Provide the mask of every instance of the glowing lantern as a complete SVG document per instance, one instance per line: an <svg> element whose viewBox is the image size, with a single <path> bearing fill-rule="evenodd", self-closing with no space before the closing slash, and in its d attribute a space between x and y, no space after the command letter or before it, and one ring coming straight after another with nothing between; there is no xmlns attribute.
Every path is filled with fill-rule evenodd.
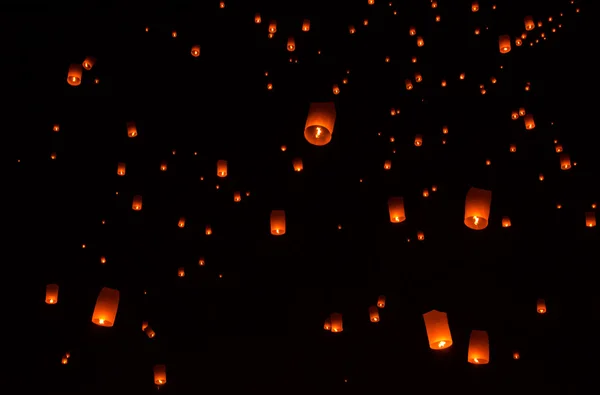
<svg viewBox="0 0 600 395"><path fill-rule="evenodd" d="M354 34L356 31L355 27L353 25L349 25L349 32L350 34Z"/></svg>
<svg viewBox="0 0 600 395"><path fill-rule="evenodd" d="M487 228L491 204L492 192L487 190L471 187L468 192L466 197L464 221L465 225L470 228L476 230L481 230Z"/></svg>
<svg viewBox="0 0 600 395"><path fill-rule="evenodd" d="M413 88L413 87L412 83L410 79L406 79L405 81L405 85L407 90L412 90Z"/></svg>
<svg viewBox="0 0 600 395"><path fill-rule="evenodd" d="M296 45L295 46L295 41L293 37L289 37L287 43L287 49L290 53L291 52L295 51Z"/></svg>
<svg viewBox="0 0 600 395"><path fill-rule="evenodd" d="M325 102L323 103L311 103L305 126L304 136L309 143L315 145L320 146L325 145L331 141L336 117L336 113L335 104L332 102Z"/></svg>
<svg viewBox="0 0 600 395"><path fill-rule="evenodd" d="M380 295L378 298L377 303L377 307L380 308L384 308L386 303L386 297L384 295Z"/></svg>
<svg viewBox="0 0 600 395"><path fill-rule="evenodd" d="M119 291L111 288L104 287L101 290L97 299L92 318L93 323L100 326L111 327L114 325L119 302Z"/></svg>
<svg viewBox="0 0 600 395"><path fill-rule="evenodd" d="M571 164L570 157L569 155L565 153L561 153L560 156L560 166L562 170L567 170L571 168Z"/></svg>
<svg viewBox="0 0 600 395"><path fill-rule="evenodd" d="M185 226L185 217L181 217L178 222L178 227L180 228L184 228Z"/></svg>
<svg viewBox="0 0 600 395"><path fill-rule="evenodd" d="M412 36L416 35L416 29L414 27L410 27L409 31L409 35Z"/></svg>
<svg viewBox="0 0 600 395"><path fill-rule="evenodd" d="M422 81L422 75L418 72L416 72L415 75L415 81L418 83Z"/></svg>
<svg viewBox="0 0 600 395"><path fill-rule="evenodd" d="M162 364L160 365L155 365L153 371L154 369L154 383L159 386L165 385L167 381L166 374L166 365Z"/></svg>
<svg viewBox="0 0 600 395"><path fill-rule="evenodd" d="M284 235L286 231L286 227L285 212L284 210L272 210L270 217L271 234L277 236Z"/></svg>
<svg viewBox="0 0 600 395"><path fill-rule="evenodd" d="M447 316L446 312L441 312L434 310L430 311L430 312L423 314L425 324L430 348L434 350L440 350L448 348L453 344Z"/></svg>
<svg viewBox="0 0 600 395"><path fill-rule="evenodd" d="M234 192L234 199L233 197L234 202L240 202L241 200L241 193L239 191L235 191L237 192Z"/></svg>
<svg viewBox="0 0 600 395"><path fill-rule="evenodd" d="M390 170L392 165L391 160L386 160L384 163L384 170Z"/></svg>
<svg viewBox="0 0 600 395"><path fill-rule="evenodd" d="M332 313L330 316L331 327L331 331L337 333L342 332L343 330L343 325L342 314L340 313Z"/></svg>
<svg viewBox="0 0 600 395"><path fill-rule="evenodd" d="M539 298L537 301L536 308L538 313L541 314L545 314L547 311L546 305L544 299Z"/></svg>
<svg viewBox="0 0 600 395"><path fill-rule="evenodd" d="M145 334L146 332L147 337L151 339L155 337L156 335L155 331L149 326L146 326L144 329Z"/></svg>
<svg viewBox="0 0 600 395"><path fill-rule="evenodd" d="M472 330L470 338L468 352L468 362L474 364L485 364L489 363L489 340L488 335L486 331L476 330Z"/></svg>
<svg viewBox="0 0 600 395"><path fill-rule="evenodd" d="M58 302L58 298L59 286L56 284L48 284L46 287L46 292L45 303L50 304L55 304Z"/></svg>
<svg viewBox="0 0 600 395"><path fill-rule="evenodd" d="M71 64L69 67L67 79L68 84L72 86L77 86L81 84L82 72L82 66L78 64Z"/></svg>
<svg viewBox="0 0 600 395"><path fill-rule="evenodd" d="M293 161L293 167L294 171L299 172L301 172L303 169L303 163L301 158L294 158Z"/></svg>
<svg viewBox="0 0 600 395"><path fill-rule="evenodd" d="M137 136L138 134L135 122L127 122L127 133L128 137L133 138Z"/></svg>
<svg viewBox="0 0 600 395"><path fill-rule="evenodd" d="M502 218L502 227L508 228L506 227L511 227L511 221L509 217L506 216Z"/></svg>
<svg viewBox="0 0 600 395"><path fill-rule="evenodd" d="M534 119L532 114L526 114L524 117L524 121L526 130L531 130L535 128L535 124Z"/></svg>
<svg viewBox="0 0 600 395"><path fill-rule="evenodd" d="M275 20L271 20L269 24L268 31L269 33L273 34L277 32L277 22Z"/></svg>
<svg viewBox="0 0 600 395"><path fill-rule="evenodd" d="M374 5L375 4L375 0L368 0L368 4L370 5Z"/></svg>
<svg viewBox="0 0 600 395"><path fill-rule="evenodd" d="M518 150L517 149L516 144L511 144L509 147L509 152L514 153Z"/></svg>
<svg viewBox="0 0 600 395"><path fill-rule="evenodd" d="M587 212L585 213L586 223L586 227L590 227L591 228L596 226L596 219L595 212Z"/></svg>
<svg viewBox="0 0 600 395"><path fill-rule="evenodd" d="M94 65L96 61L97 60L93 57L90 56L86 57L82 63L83 68L86 70L91 70Z"/></svg>
<svg viewBox="0 0 600 395"><path fill-rule="evenodd" d="M120 176L124 176L126 173L126 164L124 163L118 163L117 174Z"/></svg>
<svg viewBox="0 0 600 395"><path fill-rule="evenodd" d="M163 160L160 165L160 170L163 171L167 171L168 166L167 168L168 162L165 160Z"/></svg>
<svg viewBox="0 0 600 395"><path fill-rule="evenodd" d="M515 44L517 47L522 46L523 43L521 38L516 38L515 40ZM529 90L527 86L526 89L527 90Z"/></svg>
<svg viewBox="0 0 600 395"><path fill-rule="evenodd" d="M511 51L511 40L509 35L501 35L499 38L499 47L500 53L505 54Z"/></svg>
<svg viewBox="0 0 600 395"><path fill-rule="evenodd" d="M331 331L331 319L329 318L327 318L324 323L324 327L323 325L324 330Z"/></svg>
<svg viewBox="0 0 600 395"><path fill-rule="evenodd" d="M338 95L340 92L339 86L336 84L334 84L332 90L334 95Z"/></svg>
<svg viewBox="0 0 600 395"><path fill-rule="evenodd" d="M479 5L477 1L473 1L475 2L472 2L471 8L472 12L476 12L479 11Z"/></svg>
<svg viewBox="0 0 600 395"><path fill-rule="evenodd" d="M517 111L512 111L511 115L511 119L513 120L517 120L519 117L519 112Z"/></svg>
<svg viewBox="0 0 600 395"><path fill-rule="evenodd" d="M543 173L540 173L538 179L539 177L539 181L543 181L544 180L544 176Z"/></svg>
<svg viewBox="0 0 600 395"><path fill-rule="evenodd" d="M556 153L560 153L563 152L563 147L562 145L557 143L555 146L555 151Z"/></svg>
<svg viewBox="0 0 600 395"><path fill-rule="evenodd" d="M200 55L200 45L193 45L191 49L191 55L194 57L199 57Z"/></svg>
<svg viewBox="0 0 600 395"><path fill-rule="evenodd" d="M380 318L379 319L379 314L377 306L373 306L369 307L369 313L370 321L373 322L379 322Z"/></svg>
<svg viewBox="0 0 600 395"><path fill-rule="evenodd" d="M424 240L425 236L424 237L424 232L420 231L418 231L417 234L417 240L422 241Z"/></svg>
<svg viewBox="0 0 600 395"><path fill-rule="evenodd" d="M307 32L310 30L310 20L306 19L305 18L302 24L302 31Z"/></svg>
<svg viewBox="0 0 600 395"><path fill-rule="evenodd" d="M520 358L520 353L516 351L514 352L513 353L513 359L515 360L519 360Z"/></svg>
<svg viewBox="0 0 600 395"><path fill-rule="evenodd" d="M256 13L254 17L254 21L256 24L260 24L262 21L262 19L260 13Z"/></svg>
<svg viewBox="0 0 600 395"><path fill-rule="evenodd" d="M210 225L206 225L205 230L205 235L212 235L212 229Z"/></svg>
<svg viewBox="0 0 600 395"><path fill-rule="evenodd" d="M429 197L429 192L428 188L424 188L422 192L422 196L425 197Z"/></svg>
<svg viewBox="0 0 600 395"><path fill-rule="evenodd" d="M55 132L59 132L60 130L60 125L58 124L54 124L52 130Z"/></svg>
<svg viewBox="0 0 600 395"><path fill-rule="evenodd" d="M424 45L424 40L421 36L417 37L417 46L419 47L423 47Z"/></svg>
<svg viewBox="0 0 600 395"><path fill-rule="evenodd" d="M185 275L185 271L184 267L179 267L178 270L178 276L180 277L184 277Z"/></svg>
<svg viewBox="0 0 600 395"><path fill-rule="evenodd" d="M146 331L145 330L148 326L148 321L143 321L142 324L142 331Z"/></svg>
<svg viewBox="0 0 600 395"><path fill-rule="evenodd" d="M418 147L422 146L423 142L423 140L422 135L418 134L415 137L414 141L414 145Z"/></svg>
<svg viewBox="0 0 600 395"><path fill-rule="evenodd" d="M534 29L535 28L535 24L532 16L526 16L524 19L525 30L528 31L530 31Z"/></svg>
<svg viewBox="0 0 600 395"><path fill-rule="evenodd" d="M138 211L142 210L142 196L140 195L135 195L133 199L132 208L133 210Z"/></svg>
<svg viewBox="0 0 600 395"><path fill-rule="evenodd" d="M223 178L227 176L227 170L228 172L227 165L227 161L225 160L218 160L217 163L217 176Z"/></svg>
<svg viewBox="0 0 600 395"><path fill-rule="evenodd" d="M225 8L225 3L224 1L220 1L219 6L221 9Z"/></svg>

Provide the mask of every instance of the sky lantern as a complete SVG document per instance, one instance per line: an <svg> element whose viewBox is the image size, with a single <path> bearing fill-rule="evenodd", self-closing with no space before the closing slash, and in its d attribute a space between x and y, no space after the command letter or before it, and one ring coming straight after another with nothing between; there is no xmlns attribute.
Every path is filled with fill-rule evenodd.
<svg viewBox="0 0 600 395"><path fill-rule="evenodd" d="M478 12L479 10L479 5L478 1L473 1L471 5L471 8L472 12Z"/></svg>
<svg viewBox="0 0 600 395"><path fill-rule="evenodd" d="M418 36L417 39L417 46L419 47L423 47L424 45L424 39L420 36Z"/></svg>
<svg viewBox="0 0 600 395"><path fill-rule="evenodd" d="M277 31L277 22L275 20L271 20L268 27L268 32L272 34L276 33Z"/></svg>
<svg viewBox="0 0 600 395"><path fill-rule="evenodd" d="M46 287L46 292L45 303L50 304L56 304L58 301L59 286L56 284L48 284Z"/></svg>
<svg viewBox="0 0 600 395"><path fill-rule="evenodd" d="M290 52L294 52L296 47L295 41L294 37L289 37L287 41L287 50Z"/></svg>
<svg viewBox="0 0 600 395"><path fill-rule="evenodd" d="M478 330L474 330L471 332L468 351L468 362L474 364L489 364L489 340L487 331Z"/></svg>
<svg viewBox="0 0 600 395"><path fill-rule="evenodd" d="M535 27L535 23L532 16L526 16L524 19L525 30L528 31L530 31L534 29Z"/></svg>
<svg viewBox="0 0 600 395"><path fill-rule="evenodd" d="M117 168L117 174L120 176L125 176L126 172L126 164L122 162L119 162Z"/></svg>
<svg viewBox="0 0 600 395"><path fill-rule="evenodd" d="M185 226L185 217L181 216L178 222L178 227L180 228L184 228Z"/></svg>
<svg viewBox="0 0 600 395"><path fill-rule="evenodd" d="M380 321L379 312L377 306L370 306L369 309L369 317L371 322L378 322Z"/></svg>
<svg viewBox="0 0 600 395"><path fill-rule="evenodd" d="M273 210L271 213L270 218L271 230L271 234L277 236L284 235L286 231L286 227L285 212L284 210Z"/></svg>
<svg viewBox="0 0 600 395"><path fill-rule="evenodd" d="M440 350L448 348L453 344L447 316L447 313L434 310L430 311L430 312L423 314L425 324L430 348L434 350Z"/></svg>
<svg viewBox="0 0 600 395"><path fill-rule="evenodd" d="M404 203L403 197L390 197L388 200L388 205L390 220L390 222L395 223L399 223L403 222L406 218L405 214Z"/></svg>
<svg viewBox="0 0 600 395"><path fill-rule="evenodd" d="M137 195L133 197L132 208L134 211L138 211L142 210L142 197L141 195Z"/></svg>
<svg viewBox="0 0 600 395"><path fill-rule="evenodd" d="M340 313L331 313L330 317L331 327L331 332L338 333L343 331L343 325L342 314Z"/></svg>
<svg viewBox="0 0 600 395"><path fill-rule="evenodd" d="M111 288L104 287L101 290L97 299L92 318L93 323L100 326L111 327L114 325L119 303L119 291Z"/></svg>
<svg viewBox="0 0 600 395"><path fill-rule="evenodd" d="M191 55L194 57L199 57L200 55L200 45L193 45L191 49Z"/></svg>
<svg viewBox="0 0 600 395"><path fill-rule="evenodd" d="M571 162L569 154L565 153L561 153L559 157L560 159L560 166L561 170L567 170L571 168Z"/></svg>
<svg viewBox="0 0 600 395"><path fill-rule="evenodd" d="M526 130L531 130L535 128L535 124L534 119L532 114L525 114L524 117L524 122Z"/></svg>
<svg viewBox="0 0 600 395"><path fill-rule="evenodd" d="M587 227L591 228L596 226L596 217L595 212L591 211L585 213L586 223L586 227Z"/></svg>
<svg viewBox="0 0 600 395"><path fill-rule="evenodd" d="M301 158L297 157L298 158L294 158L292 162L294 171L297 172L301 172L303 169L303 162Z"/></svg>
<svg viewBox="0 0 600 395"><path fill-rule="evenodd" d="M467 193L465 205L464 223L468 227L475 230L481 230L487 228L491 204L492 192L487 190L471 187Z"/></svg>
<svg viewBox="0 0 600 395"><path fill-rule="evenodd" d="M71 64L69 67L67 79L68 84L72 86L77 86L81 84L82 72L82 66L78 64Z"/></svg>
<svg viewBox="0 0 600 395"><path fill-rule="evenodd" d="M304 19L301 30L304 32L306 32L310 31L310 20L308 19Z"/></svg>
<svg viewBox="0 0 600 395"><path fill-rule="evenodd" d="M501 35L499 38L499 47L500 53L505 54L510 52L511 50L511 39L509 35Z"/></svg>
<svg viewBox="0 0 600 395"><path fill-rule="evenodd" d="M318 146L322 146L327 144L331 141L336 117L335 102L323 102L321 103L311 103L305 126L304 136L309 143Z"/></svg>
<svg viewBox="0 0 600 395"><path fill-rule="evenodd" d="M262 21L261 14L259 13L255 13L254 20L254 21L256 24L260 24Z"/></svg>
<svg viewBox="0 0 600 395"><path fill-rule="evenodd" d="M93 57L90 56L86 57L82 63L82 67L86 70L91 70L94 65L96 61L97 60Z"/></svg>
<svg viewBox="0 0 600 395"><path fill-rule="evenodd" d="M138 135L137 128L135 122L131 121L132 122L127 122L126 126L127 128L127 133L128 137L133 138L134 138Z"/></svg>
<svg viewBox="0 0 600 395"><path fill-rule="evenodd" d="M166 365L162 364L158 365L155 365L153 370L154 372L154 382L157 386L161 386L165 384L166 384L167 380L166 373Z"/></svg>
<svg viewBox="0 0 600 395"><path fill-rule="evenodd" d="M225 160L218 160L217 163L217 176L221 178L227 177L228 171L227 161Z"/></svg>
<svg viewBox="0 0 600 395"><path fill-rule="evenodd" d="M538 299L537 300L536 307L536 311L540 314L545 314L547 311L545 300L541 298L540 298Z"/></svg>
<svg viewBox="0 0 600 395"><path fill-rule="evenodd" d="M386 303L386 299L385 295L380 295L378 298L377 303L377 307L380 308L385 308Z"/></svg>
<svg viewBox="0 0 600 395"><path fill-rule="evenodd" d="M509 217L508 216L504 216L502 219L502 227L506 228L511 227L511 221Z"/></svg>

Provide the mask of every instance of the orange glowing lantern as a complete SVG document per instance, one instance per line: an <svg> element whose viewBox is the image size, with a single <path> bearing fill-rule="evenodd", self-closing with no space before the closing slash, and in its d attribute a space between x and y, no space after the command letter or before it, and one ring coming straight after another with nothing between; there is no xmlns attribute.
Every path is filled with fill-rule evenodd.
<svg viewBox="0 0 600 395"><path fill-rule="evenodd" d="M391 160L386 160L384 163L384 170L390 170L392 166L392 164Z"/></svg>
<svg viewBox="0 0 600 395"><path fill-rule="evenodd" d="M591 228L596 226L596 219L595 212L587 212L585 213L586 223L586 227L587 227Z"/></svg>
<svg viewBox="0 0 600 395"><path fill-rule="evenodd" d="M499 38L499 47L500 53L505 54L510 52L511 48L511 40L509 35L501 35Z"/></svg>
<svg viewBox="0 0 600 395"><path fill-rule="evenodd" d="M331 331L337 333L342 332L343 330L343 325L342 314L340 313L331 313L330 317L331 327Z"/></svg>
<svg viewBox="0 0 600 395"><path fill-rule="evenodd" d="M268 31L269 33L273 34L277 32L277 22L275 20L271 20L269 24Z"/></svg>
<svg viewBox="0 0 600 395"><path fill-rule="evenodd" d="M420 231L418 231L417 234L417 240L422 241L425 239L424 232Z"/></svg>
<svg viewBox="0 0 600 395"><path fill-rule="evenodd" d="M528 31L530 31L534 29L535 27L535 23L532 16L526 16L524 19L525 30Z"/></svg>
<svg viewBox="0 0 600 395"><path fill-rule="evenodd" d="M471 187L468 192L466 197L464 221L465 225L470 228L476 230L481 230L487 228L491 204L492 192L487 190Z"/></svg>
<svg viewBox="0 0 600 395"><path fill-rule="evenodd" d="M560 156L560 166L561 170L567 170L571 168L571 163L569 154L563 153L561 153Z"/></svg>
<svg viewBox="0 0 600 395"><path fill-rule="evenodd" d="M323 325L324 330L331 331L331 319L329 318L327 318L324 323L324 327Z"/></svg>
<svg viewBox="0 0 600 395"><path fill-rule="evenodd" d="M104 287L101 290L97 299L92 318L93 323L100 326L111 327L114 325L119 303L119 291L111 288Z"/></svg>
<svg viewBox="0 0 600 395"><path fill-rule="evenodd" d="M372 306L370 307L369 308L369 313L370 321L373 322L378 322L380 321L379 312L377 306Z"/></svg>
<svg viewBox="0 0 600 395"><path fill-rule="evenodd" d="M256 13L254 17L254 21L256 24L260 24L262 21L262 19L260 13Z"/></svg>
<svg viewBox="0 0 600 395"><path fill-rule="evenodd" d="M511 115L511 119L513 120L517 120L519 117L519 112L517 111L512 111Z"/></svg>
<svg viewBox="0 0 600 395"><path fill-rule="evenodd" d="M126 173L126 164L121 162L122 163L118 163L117 174L120 176L124 176Z"/></svg>
<svg viewBox="0 0 600 395"><path fill-rule="evenodd" d="M447 313L433 310L424 314L423 314L430 348L434 350L440 350L448 348L452 346L452 338L448 322Z"/></svg>
<svg viewBox="0 0 600 395"><path fill-rule="evenodd" d="M178 227L180 228L184 228L185 226L185 217L181 217L178 222Z"/></svg>
<svg viewBox="0 0 600 395"><path fill-rule="evenodd" d="M429 197L429 192L428 188L424 188L422 192L422 196L425 197Z"/></svg>
<svg viewBox="0 0 600 395"><path fill-rule="evenodd" d="M526 130L531 130L535 128L535 124L534 119L532 114L526 114L524 117L524 121Z"/></svg>
<svg viewBox="0 0 600 395"><path fill-rule="evenodd" d="M200 55L200 45L193 45L191 49L191 55L194 57L199 57Z"/></svg>
<svg viewBox="0 0 600 395"><path fill-rule="evenodd" d="M471 7L472 12L475 12L479 11L479 6L478 1L473 1Z"/></svg>
<svg viewBox="0 0 600 395"><path fill-rule="evenodd" d="M295 172L301 172L303 169L303 162L301 158L294 158L292 164L293 162L293 168Z"/></svg>
<svg viewBox="0 0 600 395"><path fill-rule="evenodd" d="M563 152L563 147L562 145L557 143L555 146L555 151L556 153L560 153Z"/></svg>
<svg viewBox="0 0 600 395"><path fill-rule="evenodd" d="M180 277L184 277L185 275L185 268L183 267L179 267L178 270L178 276Z"/></svg>
<svg viewBox="0 0 600 395"><path fill-rule="evenodd" d="M54 124L52 130L55 132L59 132L60 130L60 125L58 124Z"/></svg>
<svg viewBox="0 0 600 395"><path fill-rule="evenodd" d="M133 138L134 138L138 135L137 128L135 122L127 122L127 133L128 137Z"/></svg>
<svg viewBox="0 0 600 395"><path fill-rule="evenodd" d="M148 338L152 339L153 338L157 335L156 334L154 330L149 326L147 326L143 329Z"/></svg>
<svg viewBox="0 0 600 395"><path fill-rule="evenodd" d="M59 286L56 284L48 284L46 287L46 292L45 303L50 304L55 304L58 302L58 298Z"/></svg>
<svg viewBox="0 0 600 395"><path fill-rule="evenodd" d="M340 92L340 90L338 84L334 84L332 90L334 95L338 95Z"/></svg>
<svg viewBox="0 0 600 395"><path fill-rule="evenodd" d="M405 85L407 90L412 90L413 88L413 87L412 83L410 79L406 79L405 81Z"/></svg>
<svg viewBox="0 0 600 395"><path fill-rule="evenodd" d="M505 216L502 219L502 227L507 228L507 227L511 227L511 221L509 217Z"/></svg>
<svg viewBox="0 0 600 395"><path fill-rule="evenodd" d="M515 45L518 47L522 46L523 43L521 38L519 37L518 36L515 40ZM526 86L525 90L529 90L527 86Z"/></svg>
<svg viewBox="0 0 600 395"><path fill-rule="evenodd" d="M418 83L422 81L422 75L418 72L416 72L415 75L415 82L417 82Z"/></svg>
<svg viewBox="0 0 600 395"><path fill-rule="evenodd" d="M302 31L304 32L308 32L310 29L310 20L305 18L302 24Z"/></svg>
<svg viewBox="0 0 600 395"><path fill-rule="evenodd" d="M295 51L296 46L295 44L295 40L293 37L289 37L287 43L287 49L290 53L291 52Z"/></svg>
<svg viewBox="0 0 600 395"><path fill-rule="evenodd" d="M141 195L137 195L133 197L132 209L135 211L139 211L142 210L142 197Z"/></svg>
<svg viewBox="0 0 600 395"><path fill-rule="evenodd" d="M424 39L420 36L418 37L417 38L417 46L419 47L423 47L424 45Z"/></svg>
<svg viewBox="0 0 600 395"><path fill-rule="evenodd" d="M509 152L514 153L517 151L517 148L516 144L511 144L509 147Z"/></svg>
<svg viewBox="0 0 600 395"><path fill-rule="evenodd" d="M234 202L240 202L241 200L241 193L239 191L235 191L237 192L234 192L234 196L233 198Z"/></svg>
<svg viewBox="0 0 600 395"><path fill-rule="evenodd" d="M377 307L380 308L385 308L386 302L386 297L384 295L380 295L378 298L377 303Z"/></svg>
<svg viewBox="0 0 600 395"><path fill-rule="evenodd" d="M314 145L321 146L328 144L331 141L336 117L336 113L335 104L332 102L325 102L323 103L311 103L305 126L304 136L309 143Z"/></svg>
<svg viewBox="0 0 600 395"><path fill-rule="evenodd" d="M205 230L205 235L210 236L208 235L212 235L212 229L210 225L206 225Z"/></svg>
<svg viewBox="0 0 600 395"><path fill-rule="evenodd" d="M85 70L91 70L94 65L96 61L97 60L93 57L90 56L86 57L82 63L82 65Z"/></svg>
<svg viewBox="0 0 600 395"><path fill-rule="evenodd" d="M158 365L155 365L153 371L154 369L154 383L159 386L165 385L167 381L166 372L166 365L162 364Z"/></svg>
<svg viewBox="0 0 600 395"><path fill-rule="evenodd" d="M218 160L217 163L217 176L223 178L227 176L228 169L227 162L226 160Z"/></svg>
<svg viewBox="0 0 600 395"><path fill-rule="evenodd" d="M146 331L145 330L148 326L148 321L143 321L142 324L142 331Z"/></svg>
<svg viewBox="0 0 600 395"><path fill-rule="evenodd" d="M167 171L168 166L168 162L165 160L163 160L160 165L160 170L163 171Z"/></svg>
<svg viewBox="0 0 600 395"><path fill-rule="evenodd" d="M82 66L78 64L71 64L69 67L67 79L68 84L72 86L77 86L81 84L82 72Z"/></svg>
<svg viewBox="0 0 600 395"><path fill-rule="evenodd" d="M538 300L537 298L536 309L539 314L545 314L547 311L545 300L541 298L539 298Z"/></svg>
<svg viewBox="0 0 600 395"><path fill-rule="evenodd" d="M388 199L388 205L390 220L390 222L395 223L401 223L406 219L405 212L403 197L392 197Z"/></svg>
<svg viewBox="0 0 600 395"><path fill-rule="evenodd" d="M474 364L485 364L489 363L489 339L487 331L476 330L472 330L470 338L468 352L468 362Z"/></svg>
<svg viewBox="0 0 600 395"><path fill-rule="evenodd" d="M353 25L349 25L348 30L349 28L349 32L351 35L355 33L356 31L355 27Z"/></svg>
<svg viewBox="0 0 600 395"><path fill-rule="evenodd" d="M422 146L423 142L423 140L422 135L418 134L415 137L414 141L414 145L418 147Z"/></svg>
<svg viewBox="0 0 600 395"><path fill-rule="evenodd" d="M272 210L270 217L271 234L277 236L284 235L286 231L286 227L285 212L284 210Z"/></svg>
<svg viewBox="0 0 600 395"><path fill-rule="evenodd" d="M409 31L409 35L411 36L415 36L416 34L416 29L414 27L410 27Z"/></svg>

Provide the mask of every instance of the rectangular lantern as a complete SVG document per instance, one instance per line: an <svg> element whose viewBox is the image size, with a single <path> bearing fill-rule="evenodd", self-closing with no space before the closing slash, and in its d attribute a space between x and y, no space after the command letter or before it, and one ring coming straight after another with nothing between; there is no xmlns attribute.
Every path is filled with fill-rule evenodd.
<svg viewBox="0 0 600 395"><path fill-rule="evenodd" d="M100 326L111 327L114 325L119 303L119 291L111 288L103 287L98 296L92 318L93 323Z"/></svg>
<svg viewBox="0 0 600 395"><path fill-rule="evenodd" d="M321 102L317 103L311 103L305 126L304 136L309 143L315 145L320 146L328 144L331 140L336 118L336 110L334 102Z"/></svg>
<svg viewBox="0 0 600 395"><path fill-rule="evenodd" d="M433 310L423 315L430 348L434 350L440 350L448 348L453 344L447 317L447 313Z"/></svg>
<svg viewBox="0 0 600 395"><path fill-rule="evenodd" d="M473 330L471 333L468 350L468 362L474 364L489 364L489 342L488 333L485 331L477 330Z"/></svg>
<svg viewBox="0 0 600 395"><path fill-rule="evenodd" d="M285 234L286 230L285 210L272 210L270 218L271 230L271 234L277 236Z"/></svg>
<svg viewBox="0 0 600 395"><path fill-rule="evenodd" d="M46 287L46 295L45 302L48 304L55 304L58 302L58 298L59 286L56 284L48 284Z"/></svg>
<svg viewBox="0 0 600 395"><path fill-rule="evenodd" d="M470 228L476 230L481 230L487 228L490 211L492 192L487 190L471 187L466 195L464 221L465 225Z"/></svg>
<svg viewBox="0 0 600 395"><path fill-rule="evenodd" d="M404 205L403 197L390 197L388 200L388 207L390 219L390 222L395 223L401 223L406 219Z"/></svg>

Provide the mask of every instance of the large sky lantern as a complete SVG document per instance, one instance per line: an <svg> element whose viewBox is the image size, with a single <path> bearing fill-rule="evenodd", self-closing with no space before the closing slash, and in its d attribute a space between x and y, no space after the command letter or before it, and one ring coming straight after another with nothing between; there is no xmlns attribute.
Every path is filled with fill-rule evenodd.
<svg viewBox="0 0 600 395"><path fill-rule="evenodd" d="M541 298L538 298L536 304L536 309L537 313L541 314L545 314L547 311L545 300Z"/></svg>
<svg viewBox="0 0 600 395"><path fill-rule="evenodd" d="M390 219L390 222L395 223L400 223L406 220L405 210L403 197L390 197L388 200L388 207Z"/></svg>
<svg viewBox="0 0 600 395"><path fill-rule="evenodd" d="M305 126L304 135L307 141L311 144L318 146L322 146L327 144L331 141L336 117L335 102L319 102L317 103L311 103Z"/></svg>
<svg viewBox="0 0 600 395"><path fill-rule="evenodd" d="M595 212L591 211L590 212L586 212L585 215L586 227L587 227L591 228L596 226L596 217Z"/></svg>
<svg viewBox="0 0 600 395"><path fill-rule="evenodd" d="M380 321L379 312L377 306L370 306L369 309L369 317L371 322L378 322Z"/></svg>
<svg viewBox="0 0 600 395"><path fill-rule="evenodd" d="M78 86L81 84L82 74L82 69L83 71L82 65L78 64L71 64L69 67L68 72L67 81L69 85L74 86Z"/></svg>
<svg viewBox="0 0 600 395"><path fill-rule="evenodd" d="M331 327L331 332L338 333L343 331L343 323L342 314L340 313L331 313L330 317Z"/></svg>
<svg viewBox="0 0 600 395"><path fill-rule="evenodd" d="M157 386L161 386L165 384L166 384L167 380L166 371L166 365L162 364L158 364L160 365L155 365L153 370L154 372L154 382Z"/></svg>
<svg viewBox="0 0 600 395"><path fill-rule="evenodd" d="M228 171L227 161L225 160L218 160L217 163L217 176L222 178L227 177Z"/></svg>
<svg viewBox="0 0 600 395"><path fill-rule="evenodd" d="M285 234L286 230L286 226L285 211L283 210L273 210L270 216L270 220L271 234L276 236L280 236Z"/></svg>
<svg viewBox="0 0 600 395"><path fill-rule="evenodd" d="M490 359L489 352L489 339L487 331L477 330L472 330L470 337L468 351L468 363L479 365L484 364L488 364Z"/></svg>
<svg viewBox="0 0 600 395"><path fill-rule="evenodd" d="M119 303L119 297L120 295L118 290L105 287L100 290L92 317L92 322L98 326L111 327L114 325Z"/></svg>
<svg viewBox="0 0 600 395"><path fill-rule="evenodd" d="M505 54L510 52L511 50L511 39L509 35L501 35L499 38L499 47L500 53Z"/></svg>
<svg viewBox="0 0 600 395"><path fill-rule="evenodd" d="M534 118L532 114L527 114L525 115L524 116L524 122L526 130L531 130L535 128L535 125Z"/></svg>
<svg viewBox="0 0 600 395"><path fill-rule="evenodd" d="M131 121L132 122L127 122L126 126L127 128L127 133L128 137L133 138L134 138L138 135L137 128L135 122Z"/></svg>
<svg viewBox="0 0 600 395"><path fill-rule="evenodd" d="M560 166L561 170L569 170L571 167L571 162L569 154L562 152L564 153L560 153L559 157L560 161Z"/></svg>
<svg viewBox="0 0 600 395"><path fill-rule="evenodd" d="M48 284L46 287L46 292L45 303L50 304L56 304L58 301L59 286L56 284Z"/></svg>
<svg viewBox="0 0 600 395"><path fill-rule="evenodd" d="M471 187L467 193L466 197L465 206L464 222L467 227L476 230L481 230L486 228L488 224L491 204L492 192L487 190Z"/></svg>
<svg viewBox="0 0 600 395"><path fill-rule="evenodd" d="M87 57L86 57L82 63L82 67L86 70L90 71L95 64L97 60L93 57L89 56Z"/></svg>
<svg viewBox="0 0 600 395"><path fill-rule="evenodd" d="M532 16L526 16L524 19L524 23L525 29L526 31L530 31L534 29L536 25Z"/></svg>
<svg viewBox="0 0 600 395"><path fill-rule="evenodd" d="M447 313L434 310L430 311L430 312L423 314L429 345L432 350L440 350L448 348L452 346L452 338L447 317Z"/></svg>
<svg viewBox="0 0 600 395"><path fill-rule="evenodd" d="M134 211L138 211L142 210L142 197L141 195L137 195L133 197L132 208Z"/></svg>
<svg viewBox="0 0 600 395"><path fill-rule="evenodd" d="M306 32L310 31L310 20L305 18L302 24L301 30L304 32Z"/></svg>

